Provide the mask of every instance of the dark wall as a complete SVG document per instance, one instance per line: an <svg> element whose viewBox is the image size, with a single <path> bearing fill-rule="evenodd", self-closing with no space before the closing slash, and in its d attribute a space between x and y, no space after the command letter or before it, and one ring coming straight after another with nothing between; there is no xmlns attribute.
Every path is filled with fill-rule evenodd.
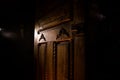
<svg viewBox="0 0 120 80"><path fill-rule="evenodd" d="M87 79L97 80L106 79L104 80L111 79L119 79L119 70L120 72L119 65L120 64L119 61L120 61L119 56L119 37L120 32L119 29L119 12L120 12L118 8L119 8L119 6L117 2L115 1L110 2L112 1L94 0L92 0L87 3L86 1L86 22L85 26L86 34L86 55L87 61L86 59L87 65ZM100 17L100 15L104 16L105 17ZM98 16L96 15L99 14Z"/></svg>
<svg viewBox="0 0 120 80"><path fill-rule="evenodd" d="M0 58L1 56L0 61L1 65L0 69L1 71L0 73L2 74L1 76L2 80L3 78L5 79L22 80L20 79L25 80L27 79L32 80L34 76L34 67L33 50L33 26L30 24L25 26L28 28L24 29L24 35L23 39L20 34L14 31L16 29L12 30L8 30L4 31L6 30L0 32L0 54L1 52ZM5 36L5 32L8 32L8 37ZM14 35L9 35L10 33L14 33ZM29 29L28 27L29 25Z"/></svg>
<svg viewBox="0 0 120 80"><path fill-rule="evenodd" d="M34 32L34 17L34 1L32 0L27 1L21 0L10 0L12 1L6 0L1 0L0 3L0 11L1 9L0 18L0 28L4 29L2 30L4 31L0 31L0 58L0 70L2 75L1 76L1 80L4 79L4 80L8 79L17 80L33 80L34 74L34 67L33 50L33 44L34 36L33 38ZM3 32L11 32L15 34L15 36L10 36L13 38L8 38L3 35ZM21 30L22 28L23 32L24 37L21 37ZM22 27L20 26L23 25Z"/></svg>

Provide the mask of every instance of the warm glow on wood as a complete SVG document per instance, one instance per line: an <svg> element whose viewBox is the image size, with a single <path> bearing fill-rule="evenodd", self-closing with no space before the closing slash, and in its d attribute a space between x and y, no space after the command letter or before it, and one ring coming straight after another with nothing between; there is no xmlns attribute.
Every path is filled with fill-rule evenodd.
<svg viewBox="0 0 120 80"><path fill-rule="evenodd" d="M35 27L36 27L34 30L34 39L35 43L37 43L38 37L38 33L37 35L38 27L40 27L36 25Z"/></svg>

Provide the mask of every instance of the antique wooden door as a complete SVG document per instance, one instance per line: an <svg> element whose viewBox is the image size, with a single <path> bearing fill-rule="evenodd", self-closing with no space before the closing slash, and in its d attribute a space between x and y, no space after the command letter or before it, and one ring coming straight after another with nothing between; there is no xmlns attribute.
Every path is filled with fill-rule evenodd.
<svg viewBox="0 0 120 80"><path fill-rule="evenodd" d="M78 5L77 0L75 0L74 5L71 1L73 0L70 0L70 2L66 1L66 4L65 2L60 4L49 13L44 16L39 20L35 22L34 43L35 62L36 64L36 80L84 80L84 33L82 32L76 31L80 28L81 30L81 25L78 26L74 28L73 25L79 24L83 23L83 17L81 17L81 11L78 10ZM76 3L77 5L77 6L75 5ZM75 34L72 33L75 32ZM80 14L78 13L80 12Z"/></svg>

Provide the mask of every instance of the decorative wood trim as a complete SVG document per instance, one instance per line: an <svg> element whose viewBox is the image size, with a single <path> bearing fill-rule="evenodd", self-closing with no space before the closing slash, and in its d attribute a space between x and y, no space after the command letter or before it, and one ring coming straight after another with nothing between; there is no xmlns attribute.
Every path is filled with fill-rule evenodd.
<svg viewBox="0 0 120 80"><path fill-rule="evenodd" d="M69 58L70 62L70 80L74 80L74 39L71 39L71 42L70 47L71 45L70 50L70 60Z"/></svg>
<svg viewBox="0 0 120 80"><path fill-rule="evenodd" d="M56 75L57 77L56 72L57 74L56 70L57 72L56 68L57 64L55 63L57 63L56 59L57 61L57 54L56 56L57 52L56 48L57 50L56 46L57 48L56 42L53 42L53 80L57 80L57 79Z"/></svg>
<svg viewBox="0 0 120 80"><path fill-rule="evenodd" d="M54 10L52 11L50 12L52 13L50 13L44 17L40 20L39 21L38 23L40 28L38 31L38 33L41 31L52 28L63 23L64 23L68 22L72 20L73 16L71 13L71 6L73 5L69 4L65 4L63 5L62 5Z"/></svg>
<svg viewBox="0 0 120 80"><path fill-rule="evenodd" d="M69 22L71 19L67 18L69 19L60 20L62 19L60 17L59 19L52 22L44 25L45 26L41 26L44 28L38 30L38 32L48 29L52 28L63 23Z"/></svg>
<svg viewBox="0 0 120 80"><path fill-rule="evenodd" d="M39 41L42 39L45 41L46 41L46 39L44 35L45 34L41 34L41 38L40 36Z"/></svg>
<svg viewBox="0 0 120 80"><path fill-rule="evenodd" d="M57 35L56 39L61 38L62 38L62 35L67 35L65 36L70 37L69 31L68 33L67 30L63 28L62 27Z"/></svg>
<svg viewBox="0 0 120 80"><path fill-rule="evenodd" d="M62 42L69 41L73 38L68 38L66 39L59 40L49 41L39 42L38 44L51 42Z"/></svg>

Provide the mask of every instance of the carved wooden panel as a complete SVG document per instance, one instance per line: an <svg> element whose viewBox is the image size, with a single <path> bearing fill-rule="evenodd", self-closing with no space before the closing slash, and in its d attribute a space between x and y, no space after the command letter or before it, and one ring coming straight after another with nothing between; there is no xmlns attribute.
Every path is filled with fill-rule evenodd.
<svg viewBox="0 0 120 80"><path fill-rule="evenodd" d="M70 36L69 31L68 33L66 29L62 27L59 31L57 35L56 39L60 39L58 38L62 39L66 37L65 36L69 38Z"/></svg>
<svg viewBox="0 0 120 80"><path fill-rule="evenodd" d="M79 2L78 0L68 0L70 1L65 0L66 2L65 4L63 0L62 0L63 2L58 5L56 3L54 4L58 7L52 7L53 5L49 3L53 3L49 0L51 2L46 4L48 4L51 5L50 7L47 5L46 8L43 8L46 14L43 15L40 19L35 22L35 45L35 55L37 52L37 58L39 66L37 66L37 74L38 80L85 80L84 77L84 66L85 68L84 59L84 37L80 35L79 37L79 34L83 33L83 26L80 24L85 22L84 21L82 6L83 6L82 3L82 1ZM49 10L47 12L47 9L51 9ZM37 46L36 48L37 44L39 44L38 47ZM61 0L59 1L61 2ZM58 2L57 0L56 2ZM80 3L81 5L79 5ZM39 12L41 12L40 10ZM71 3L72 2L74 3ZM82 8L79 8L80 7ZM74 25L76 26L73 26ZM71 27L72 26L74 27Z"/></svg>
<svg viewBox="0 0 120 80"><path fill-rule="evenodd" d="M57 48L57 80L68 80L68 45L65 44L67 43L62 43L58 45Z"/></svg>
<svg viewBox="0 0 120 80"><path fill-rule="evenodd" d="M71 72L70 68L71 68L70 62L71 64L70 59L70 54L71 56L70 49L70 41L68 40L64 40L62 41L58 41L54 43L54 67L55 65L54 74L54 80L70 80L70 72L71 74L70 70Z"/></svg>
<svg viewBox="0 0 120 80"><path fill-rule="evenodd" d="M70 30L70 26L67 22L66 24L62 24L56 27L52 28L42 31L38 34L39 36L39 40L37 41L42 42L46 42L51 41L62 40L67 39L71 37Z"/></svg>
<svg viewBox="0 0 120 80"><path fill-rule="evenodd" d="M39 73L38 78L38 80L45 80L45 76L46 68L46 58L47 60L46 56L47 52L46 53L47 47L47 43L39 43L38 48L38 67L39 65L38 70L38 75Z"/></svg>

